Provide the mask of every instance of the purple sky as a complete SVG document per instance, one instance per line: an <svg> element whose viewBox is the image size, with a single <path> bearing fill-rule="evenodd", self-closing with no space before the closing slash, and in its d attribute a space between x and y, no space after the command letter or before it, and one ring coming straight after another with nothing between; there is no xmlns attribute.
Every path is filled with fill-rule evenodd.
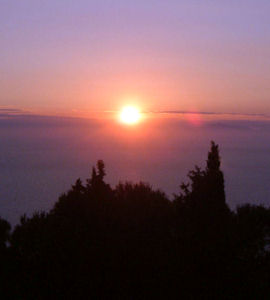
<svg viewBox="0 0 270 300"><path fill-rule="evenodd" d="M54 117L20 115L19 112L12 111L13 115L7 115L7 111L0 111L0 138L1 142L0 157L0 216L7 219L14 224L18 222L20 216L26 212L29 216L36 210L47 210L51 209L61 193L66 192L79 176L83 181L90 176L92 166L99 159L104 159L106 166L106 181L114 186L120 181L130 180L134 182L143 181L148 182L155 188L161 188L172 200L172 193L178 193L180 183L187 180L187 173L197 165L204 169L211 140L215 140L220 146L222 161L222 167L225 177L226 199L231 208L246 203L270 205L270 192L269 188L270 176L270 122L263 120L239 120L237 115L236 120L225 120L223 115L217 120L203 120L200 125L193 123L183 115L176 119L170 118L164 118L159 121L146 121L135 127L125 127L121 124L113 123L109 120L96 120Z"/></svg>
<svg viewBox="0 0 270 300"><path fill-rule="evenodd" d="M43 111L58 112L116 110L129 101L134 102L145 110L181 110L250 113L270 113L270 0L183 1L177 0L113 0L109 1L101 0L52 0L0 0L0 7L0 106L9 106Z"/></svg>

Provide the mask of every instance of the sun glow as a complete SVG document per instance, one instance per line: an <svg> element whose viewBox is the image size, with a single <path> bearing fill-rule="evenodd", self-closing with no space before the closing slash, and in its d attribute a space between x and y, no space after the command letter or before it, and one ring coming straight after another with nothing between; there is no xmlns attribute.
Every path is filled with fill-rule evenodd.
<svg viewBox="0 0 270 300"><path fill-rule="evenodd" d="M130 106L128 106L123 108L120 114L120 118L121 122L125 123L130 125L138 123L141 117L141 115L139 111L136 107Z"/></svg>

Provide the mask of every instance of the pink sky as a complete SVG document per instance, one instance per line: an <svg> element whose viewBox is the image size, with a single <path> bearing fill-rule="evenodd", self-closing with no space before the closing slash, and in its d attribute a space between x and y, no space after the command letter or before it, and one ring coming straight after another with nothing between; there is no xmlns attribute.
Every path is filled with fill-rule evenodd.
<svg viewBox="0 0 270 300"><path fill-rule="evenodd" d="M64 113L68 114L120 109L124 104L134 104L147 111L173 110L244 113L263 113L270 114L270 40L269 1L264 0L228 1L163 1L157 0L141 1L120 0L68 1L23 1L1 1L0 6L1 47L0 56L0 106L6 106L53 113Z"/></svg>

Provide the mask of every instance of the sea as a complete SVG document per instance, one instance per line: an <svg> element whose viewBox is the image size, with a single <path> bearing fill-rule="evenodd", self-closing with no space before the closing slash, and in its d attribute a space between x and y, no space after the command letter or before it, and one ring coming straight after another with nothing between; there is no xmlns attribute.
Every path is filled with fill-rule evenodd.
<svg viewBox="0 0 270 300"><path fill-rule="evenodd" d="M0 216L10 222L13 226L17 224L23 214L30 216L36 211L49 211L62 193L66 192L79 177L83 182L91 176L92 168L100 158L105 162L106 174L105 180L113 187L120 182L130 181L135 182L143 181L149 183L153 188L163 190L171 200L180 192L180 184L188 181L187 173L196 166L205 168L210 142L214 141L220 146L221 167L225 177L226 200L231 209L246 203L269 206L270 202L270 121L267 117L254 115L214 114L207 113L193 114L165 112L167 113L151 113L144 117L139 124L133 126L121 124L113 117L89 118L50 116L14 113L1 113L0 121Z"/></svg>

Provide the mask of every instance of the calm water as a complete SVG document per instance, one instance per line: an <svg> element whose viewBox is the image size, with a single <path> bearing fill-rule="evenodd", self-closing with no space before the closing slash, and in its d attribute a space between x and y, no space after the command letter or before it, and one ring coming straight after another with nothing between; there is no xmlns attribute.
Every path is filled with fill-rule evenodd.
<svg viewBox="0 0 270 300"><path fill-rule="evenodd" d="M186 179L186 174L196 164L204 168L210 141L214 140L221 146L222 168L225 173L227 201L232 208L245 202L270 205L270 122L250 120L224 120L220 119L196 122L191 122L183 118L156 118L150 119L135 127L126 127L111 120L89 120L49 117L15 116L8 117L4 116L0 119L0 136L1 140L0 157L0 215L14 224L18 222L19 216L25 213L30 214L36 210L47 210L51 208L61 193L67 190L74 181L80 176L83 180L90 176L91 166L99 159L103 159L106 165L107 175L106 179L110 184L114 185L121 180L144 181L149 182L153 187L163 189L169 196L179 191L179 184Z"/></svg>

